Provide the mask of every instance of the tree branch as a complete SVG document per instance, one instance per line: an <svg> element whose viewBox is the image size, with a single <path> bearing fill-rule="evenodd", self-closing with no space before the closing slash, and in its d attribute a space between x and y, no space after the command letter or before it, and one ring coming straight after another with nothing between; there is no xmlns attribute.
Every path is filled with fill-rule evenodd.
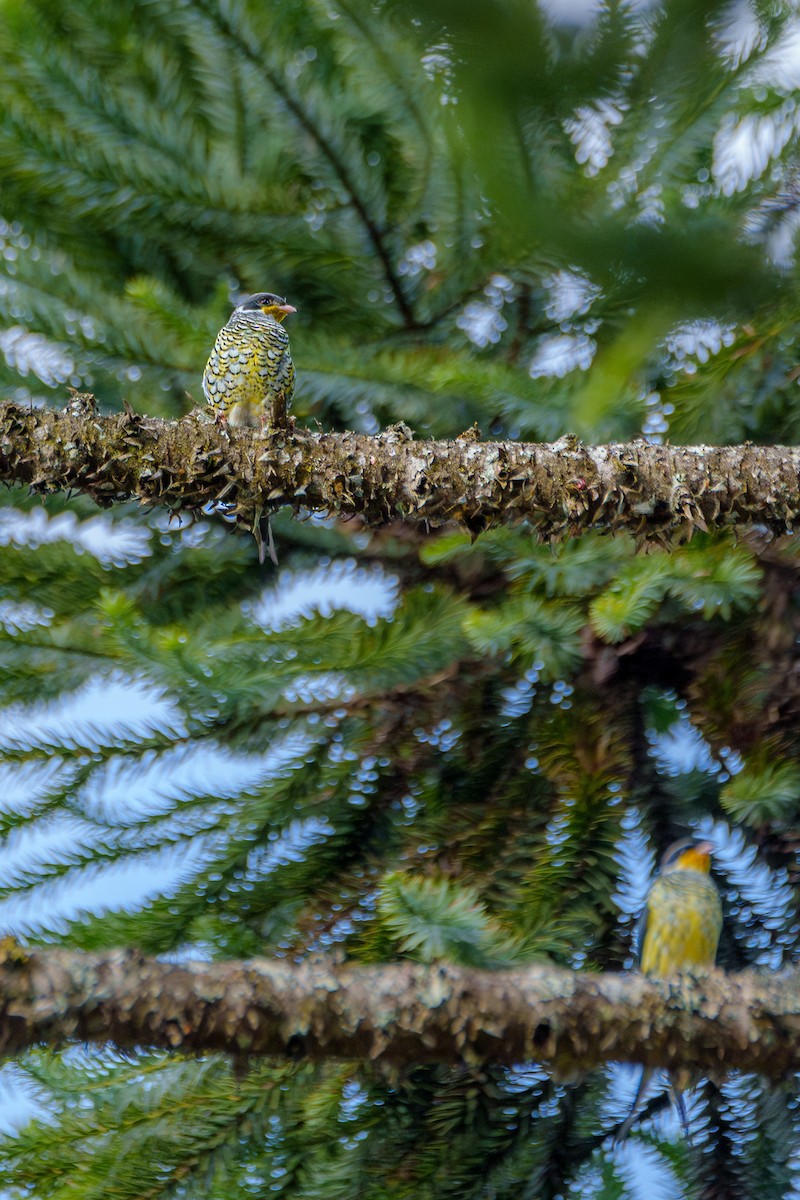
<svg viewBox="0 0 800 1200"><path fill-rule="evenodd" d="M516 1063L536 1058L562 1070L587 1069L617 1058L669 1069L690 1063L699 1068L754 1071L776 1078L800 1066L800 976L709 973L698 979L684 977L658 982L636 975L584 974L543 966L496 973L407 963L380 967L336 966L320 961L299 964L268 960L172 964L125 949L100 955L55 948L28 954L6 940L0 951L0 1053L14 1053L38 1043L59 1044L71 1038L129 1048L144 1045L198 1053L216 1051L253 1055L372 1060L396 1066L424 1061Z"/></svg>
<svg viewBox="0 0 800 1200"><path fill-rule="evenodd" d="M400 518L433 527L454 520L473 532L526 518L546 542L594 529L621 530L664 540L686 536L694 529L761 526L778 535L791 530L800 512L800 448L776 446L661 446L640 442L587 447L569 435L553 445L478 441L467 435L452 441L416 441L403 425L373 436L345 433L318 433L299 428L262 435L246 428L224 432L196 413L174 423L133 414L97 415L93 397L76 395L63 412L0 402L0 481L25 484L42 493L75 488L106 507L116 500L135 500L176 510L198 511L211 502L223 500L243 526L251 527L262 510L281 506L359 516L370 526Z"/></svg>
<svg viewBox="0 0 800 1200"><path fill-rule="evenodd" d="M209 18L220 26L228 37L247 58L259 73L265 77L302 129L316 145L320 153L333 170L361 224L368 240L381 265L384 278L394 298L406 329L416 329L418 325L411 304L406 296L386 242L387 230L379 226L372 217L369 202L362 194L345 162L343 153L337 148L296 92L289 87L287 76L282 72L273 68L263 55L263 47L251 45L249 41L239 35L231 22L226 20L218 10Z"/></svg>

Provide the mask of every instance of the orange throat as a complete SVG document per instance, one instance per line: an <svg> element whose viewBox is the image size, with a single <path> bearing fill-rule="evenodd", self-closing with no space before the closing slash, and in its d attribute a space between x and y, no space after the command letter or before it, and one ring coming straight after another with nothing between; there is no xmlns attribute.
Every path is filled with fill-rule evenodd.
<svg viewBox="0 0 800 1200"><path fill-rule="evenodd" d="M681 856L679 862L681 869L685 869L696 870L708 873L710 869L710 854L707 845L703 844L696 847L692 847L686 850Z"/></svg>

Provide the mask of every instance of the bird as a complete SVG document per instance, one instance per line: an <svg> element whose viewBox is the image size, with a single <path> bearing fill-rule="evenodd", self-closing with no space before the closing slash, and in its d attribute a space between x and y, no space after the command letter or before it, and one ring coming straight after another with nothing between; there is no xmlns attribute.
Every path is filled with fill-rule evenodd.
<svg viewBox="0 0 800 1200"><path fill-rule="evenodd" d="M674 842L663 854L659 872L650 887L637 928L636 945L639 967L643 974L653 978L665 978L680 973L714 966L722 924L722 911L719 893L709 873L713 845L708 841L691 837ZM616 1136L616 1141L623 1141L636 1119L653 1070L644 1067L631 1110ZM682 1089L690 1080L672 1078L670 1092L688 1140L689 1134Z"/></svg>
<svg viewBox="0 0 800 1200"><path fill-rule="evenodd" d="M270 292L259 292L242 300L234 310L228 322L219 332L204 371L202 385L207 404L213 409L217 421L225 430L229 426L247 426L276 431L288 425L287 409L294 390L295 370L290 352L288 335L282 325L284 318L298 311L282 297ZM258 550L259 563L263 564L265 556L264 530L267 536L266 545L273 565L278 565L269 516L263 517L263 507L256 510L252 527Z"/></svg>
<svg viewBox="0 0 800 1200"><path fill-rule="evenodd" d="M268 292L260 292L243 299L234 310L228 322L219 332L204 371L202 385L207 404L213 408L217 419L222 426L247 426L276 430L287 425L287 408L294 390L295 370L290 352L288 334L282 326L283 319L298 311L282 297Z"/></svg>

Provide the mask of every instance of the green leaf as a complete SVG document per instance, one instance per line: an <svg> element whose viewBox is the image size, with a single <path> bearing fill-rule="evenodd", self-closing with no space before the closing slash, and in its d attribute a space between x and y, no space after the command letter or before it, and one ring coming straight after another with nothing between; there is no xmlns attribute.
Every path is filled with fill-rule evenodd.
<svg viewBox="0 0 800 1200"><path fill-rule="evenodd" d="M466 635L473 648L481 654L501 655L510 652L514 659L527 663L538 662L545 677L558 678L569 676L581 659L580 632L586 622L581 612L572 606L557 604L527 596L514 596L492 609L474 610L466 616L464 626Z"/></svg>
<svg viewBox="0 0 800 1200"><path fill-rule="evenodd" d="M640 556L623 566L612 583L590 605L591 620L596 632L606 641L619 642L642 628L667 598L675 599L692 612L701 612L706 619L716 616L729 620L734 610L750 607L758 595L761 573L750 552L743 547L732 545L729 538L697 537L689 546L673 551L656 551Z"/></svg>
<svg viewBox="0 0 800 1200"><path fill-rule="evenodd" d="M515 962L518 944L489 917L475 890L445 879L435 880L414 877L403 873L394 873L384 877L378 897L378 916L383 925L398 942L401 951L423 962L444 961L485 968L498 968Z"/></svg>
<svg viewBox="0 0 800 1200"><path fill-rule="evenodd" d="M739 773L723 786L721 793L721 802L724 809L736 820L751 826L758 826L765 823L792 823L797 820L800 809L800 766L791 761L777 762L762 762L749 760Z"/></svg>
<svg viewBox="0 0 800 1200"><path fill-rule="evenodd" d="M651 554L637 558L621 570L614 582L591 603L589 610L592 624L598 636L611 643L620 642L642 627L657 610L669 588L670 576L670 566L668 555Z"/></svg>

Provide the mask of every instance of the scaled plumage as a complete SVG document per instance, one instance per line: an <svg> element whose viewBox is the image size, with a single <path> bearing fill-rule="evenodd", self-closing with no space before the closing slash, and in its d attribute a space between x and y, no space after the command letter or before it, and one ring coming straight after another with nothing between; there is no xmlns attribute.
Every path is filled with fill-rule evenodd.
<svg viewBox="0 0 800 1200"><path fill-rule="evenodd" d="M722 923L722 910L718 891L709 874L712 845L690 838L674 843L663 854L660 872L651 885L638 928L637 946L640 968L648 977L663 978L679 973L714 966ZM637 1114L653 1071L645 1068L629 1115L619 1131L618 1141L627 1136ZM679 1085L673 1079L670 1089L684 1129L688 1133L685 1110Z"/></svg>
<svg viewBox="0 0 800 1200"><path fill-rule="evenodd" d="M286 411L294 389L295 372L289 349L288 335L281 324L285 317L297 310L281 297L271 293L257 293L244 301L236 308L227 324L220 330L203 374L203 390L207 401L223 425L280 428L286 424Z"/></svg>
<svg viewBox="0 0 800 1200"><path fill-rule="evenodd" d="M213 408L217 421L223 426L253 426L275 430L287 426L287 411L294 389L295 371L290 352L288 335L281 325L286 316L297 311L285 299L272 293L256 293L237 306L227 324L220 330L205 368L202 384L207 404ZM259 561L263 564L266 548L274 565L278 563L269 518L259 507L253 521L253 533L258 547Z"/></svg>

